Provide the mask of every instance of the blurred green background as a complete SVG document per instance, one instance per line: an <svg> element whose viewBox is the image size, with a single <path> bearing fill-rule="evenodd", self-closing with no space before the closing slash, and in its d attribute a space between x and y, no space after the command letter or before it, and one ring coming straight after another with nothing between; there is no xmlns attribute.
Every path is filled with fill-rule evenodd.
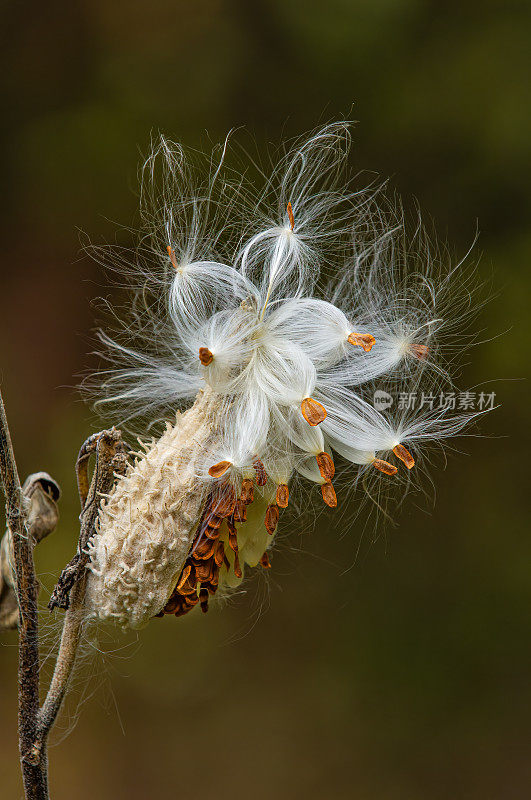
<svg viewBox="0 0 531 800"><path fill-rule="evenodd" d="M0 280L0 373L21 475L45 468L60 481L64 491L60 527L38 550L38 568L47 590L75 547L78 512L72 465L80 442L102 424L78 398L76 378L90 363L94 296L110 294L102 270L79 251L79 227L97 241L114 238L116 220L127 225L134 216L137 162L158 129L197 148L222 138L229 128L243 124L261 147L343 114L361 120L354 132L353 167L389 175L406 200L414 195L461 255L468 249L479 226L479 272L498 296L479 315L485 344L473 350L460 384L467 388L488 380L502 407L481 424L486 437L463 440L460 454L434 476L437 489L435 510L411 497L397 515L397 526L378 537L360 524L346 534L331 514L320 518L315 530L280 538L269 583L259 576L226 608L156 621L137 638L103 634L100 654L88 655L50 749L53 798L201 798L413 800L527 798L531 793L531 563L527 434L530 406L526 383L530 274L531 16L529 2L390 0L194 0L30 2L2 2L2 262ZM1 797L20 798L16 733L16 636L5 635L0 649ZM44 653L52 648L57 631L44 613Z"/></svg>

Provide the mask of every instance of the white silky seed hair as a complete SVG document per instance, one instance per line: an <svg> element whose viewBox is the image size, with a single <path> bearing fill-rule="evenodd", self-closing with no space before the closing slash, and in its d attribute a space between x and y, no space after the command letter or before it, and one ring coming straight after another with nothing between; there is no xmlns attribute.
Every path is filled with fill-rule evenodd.
<svg viewBox="0 0 531 800"><path fill-rule="evenodd" d="M120 249L93 248L97 257L131 279L135 295L119 335L100 334L111 367L96 376L99 407L117 408L124 422L141 416L151 423L171 417L198 397L194 405L138 458L101 506L98 533L90 544L89 606L101 619L113 619L123 626L140 627L162 609L173 591L193 541L205 499L215 485L230 483L239 494L243 481L253 479L257 457L269 476L238 535L240 561L254 567L273 539L263 523L265 509L275 505L277 485L287 485L294 476L320 485L326 503L336 505L332 484L334 451L351 464L352 484L369 471L372 480L391 481L398 468L408 475L423 445L458 434L476 414L442 408L378 411L371 402L376 387L390 393L424 391L436 397L452 388L452 335L472 310L473 296L464 266L451 267L444 253L432 246L419 221L409 238L400 204L387 198L382 187L353 188L346 169L350 138L348 122L326 125L284 154L260 192L225 165L228 145L197 168L200 157L161 137L143 167L141 189L142 231L134 258ZM234 557L228 550L229 562L220 568L220 585L234 587L242 580L234 574ZM226 471L212 476L212 466L227 462Z"/></svg>

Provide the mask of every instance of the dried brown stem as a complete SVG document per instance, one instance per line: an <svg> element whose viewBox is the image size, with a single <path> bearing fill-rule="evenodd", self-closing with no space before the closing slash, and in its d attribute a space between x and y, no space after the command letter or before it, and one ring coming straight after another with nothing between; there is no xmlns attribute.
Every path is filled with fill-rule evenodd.
<svg viewBox="0 0 531 800"><path fill-rule="evenodd" d="M86 544L94 532L101 496L108 493L112 487L116 474L123 474L127 465L127 451L119 431L113 428L90 437L82 446L76 465L80 498L82 507L80 535L76 554L61 575L50 602L50 608L58 607L67 608L65 616L59 649L53 676L41 711L31 755L32 763L39 763L45 753L47 737L56 719L64 699L75 662L85 616L84 604L86 581ZM93 452L97 458L91 484L88 478L88 459Z"/></svg>
<svg viewBox="0 0 531 800"><path fill-rule="evenodd" d="M89 538L94 533L100 498L111 490L116 474L123 474L127 465L127 450L116 428L94 435L83 445L76 465L82 510L80 535L76 554L63 573L52 597L52 604L66 608L60 645L52 680L43 706L39 710L39 666L37 597L39 588L34 569L33 546L54 529L58 518L55 502L59 496L59 487L45 472L32 475L21 489L2 397L0 392L0 474L6 501L6 519L8 531L2 546L6 552L2 561L5 571L0 600L12 601L9 593L15 591L18 606L8 608L10 622L19 627L19 743L25 800L48 800L46 744L48 736L60 710L74 665L83 624L87 558L85 549ZM93 452L97 458L91 483L88 474L88 459ZM14 580L10 573L11 563L14 569Z"/></svg>
<svg viewBox="0 0 531 800"><path fill-rule="evenodd" d="M33 764L30 757L37 729L39 706L39 664L37 599L38 589L33 560L33 540L27 524L27 512L14 455L2 397L0 392L0 472L6 503L6 521L13 538L13 556L19 611L19 663L18 674L19 692L18 715L19 746L23 779L26 800L48 800L47 776L47 761L45 752L38 764Z"/></svg>
<svg viewBox="0 0 531 800"><path fill-rule="evenodd" d="M65 615L58 653L51 682L44 702L39 714L39 718L30 756L31 763L39 764L45 756L47 739L60 710L75 663L80 640L84 615L83 603L84 599L86 582L86 576L84 572L73 587L70 593L70 606Z"/></svg>

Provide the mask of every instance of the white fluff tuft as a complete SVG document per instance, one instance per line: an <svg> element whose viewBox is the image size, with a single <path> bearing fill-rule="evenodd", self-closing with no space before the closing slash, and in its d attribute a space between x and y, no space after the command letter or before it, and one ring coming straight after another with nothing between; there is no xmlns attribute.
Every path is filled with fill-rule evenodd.
<svg viewBox="0 0 531 800"><path fill-rule="evenodd" d="M335 505L330 472L334 451L352 465L352 483L369 470L376 480L390 481L398 468L407 475L423 446L458 434L477 414L448 406L402 410L396 400L399 392L429 392L435 397L453 388L450 372L462 340L454 336L473 310L474 298L469 275L461 264L451 267L445 251L432 245L419 220L409 232L399 202L388 200L382 188L354 189L345 173L350 137L347 123L328 124L285 154L258 194L225 165L228 144L197 168L197 153L189 157L182 148L160 137L142 171L141 209L145 228L132 264L124 251L114 249L114 268L130 276L137 291L121 335L115 338L100 334L111 365L99 378L99 404L116 404L126 419L144 414L151 422L172 416L178 407L186 407L205 386L218 398L220 433L213 448L198 457L193 469L205 492L220 479L208 473L213 464L229 462L223 478L237 486L254 475L254 459L260 459L274 488L263 491L271 501L275 484L286 486L294 472L321 486L326 503ZM383 412L372 403L376 388L393 395L395 402ZM256 563L264 538L255 531L250 562ZM107 251L100 249L95 255L105 261Z"/></svg>

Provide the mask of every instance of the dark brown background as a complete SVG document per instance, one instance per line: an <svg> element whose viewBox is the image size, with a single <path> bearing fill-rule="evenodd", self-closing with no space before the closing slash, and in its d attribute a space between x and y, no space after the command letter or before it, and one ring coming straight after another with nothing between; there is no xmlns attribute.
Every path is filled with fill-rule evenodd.
<svg viewBox="0 0 531 800"><path fill-rule="evenodd" d="M467 388L487 379L502 406L481 425L490 438L468 439L435 478L437 494L434 512L412 497L397 516L398 526L376 539L359 524L345 536L332 517L321 518L315 530L280 542L269 585L257 579L225 609L155 622L136 639L102 635L102 655L88 657L54 741L80 716L78 726L51 753L53 798L242 798L292 800L323 797L392 800L524 798L530 793L531 549L527 511L529 460L526 439L530 407L525 381L529 307L531 106L529 96L531 22L528 3L318 0L73 1L2 3L2 262L0 278L0 375L22 474L47 468L64 486L60 529L39 550L39 570L48 589L75 545L77 511L72 467L78 444L101 424L78 398L76 378L90 363L94 297L108 293L100 268L80 254L79 227L97 241L114 237L114 220L128 224L134 215L138 151L147 149L151 132L160 130L195 147L221 138L232 126L245 125L260 146L343 114L359 119L351 165L389 175L406 198L414 196L462 255L479 229L480 273L497 294L477 321L487 343L473 351L461 383ZM15 730L16 638L4 635L0 652L1 797L20 797ZM45 653L58 631L46 627Z"/></svg>

